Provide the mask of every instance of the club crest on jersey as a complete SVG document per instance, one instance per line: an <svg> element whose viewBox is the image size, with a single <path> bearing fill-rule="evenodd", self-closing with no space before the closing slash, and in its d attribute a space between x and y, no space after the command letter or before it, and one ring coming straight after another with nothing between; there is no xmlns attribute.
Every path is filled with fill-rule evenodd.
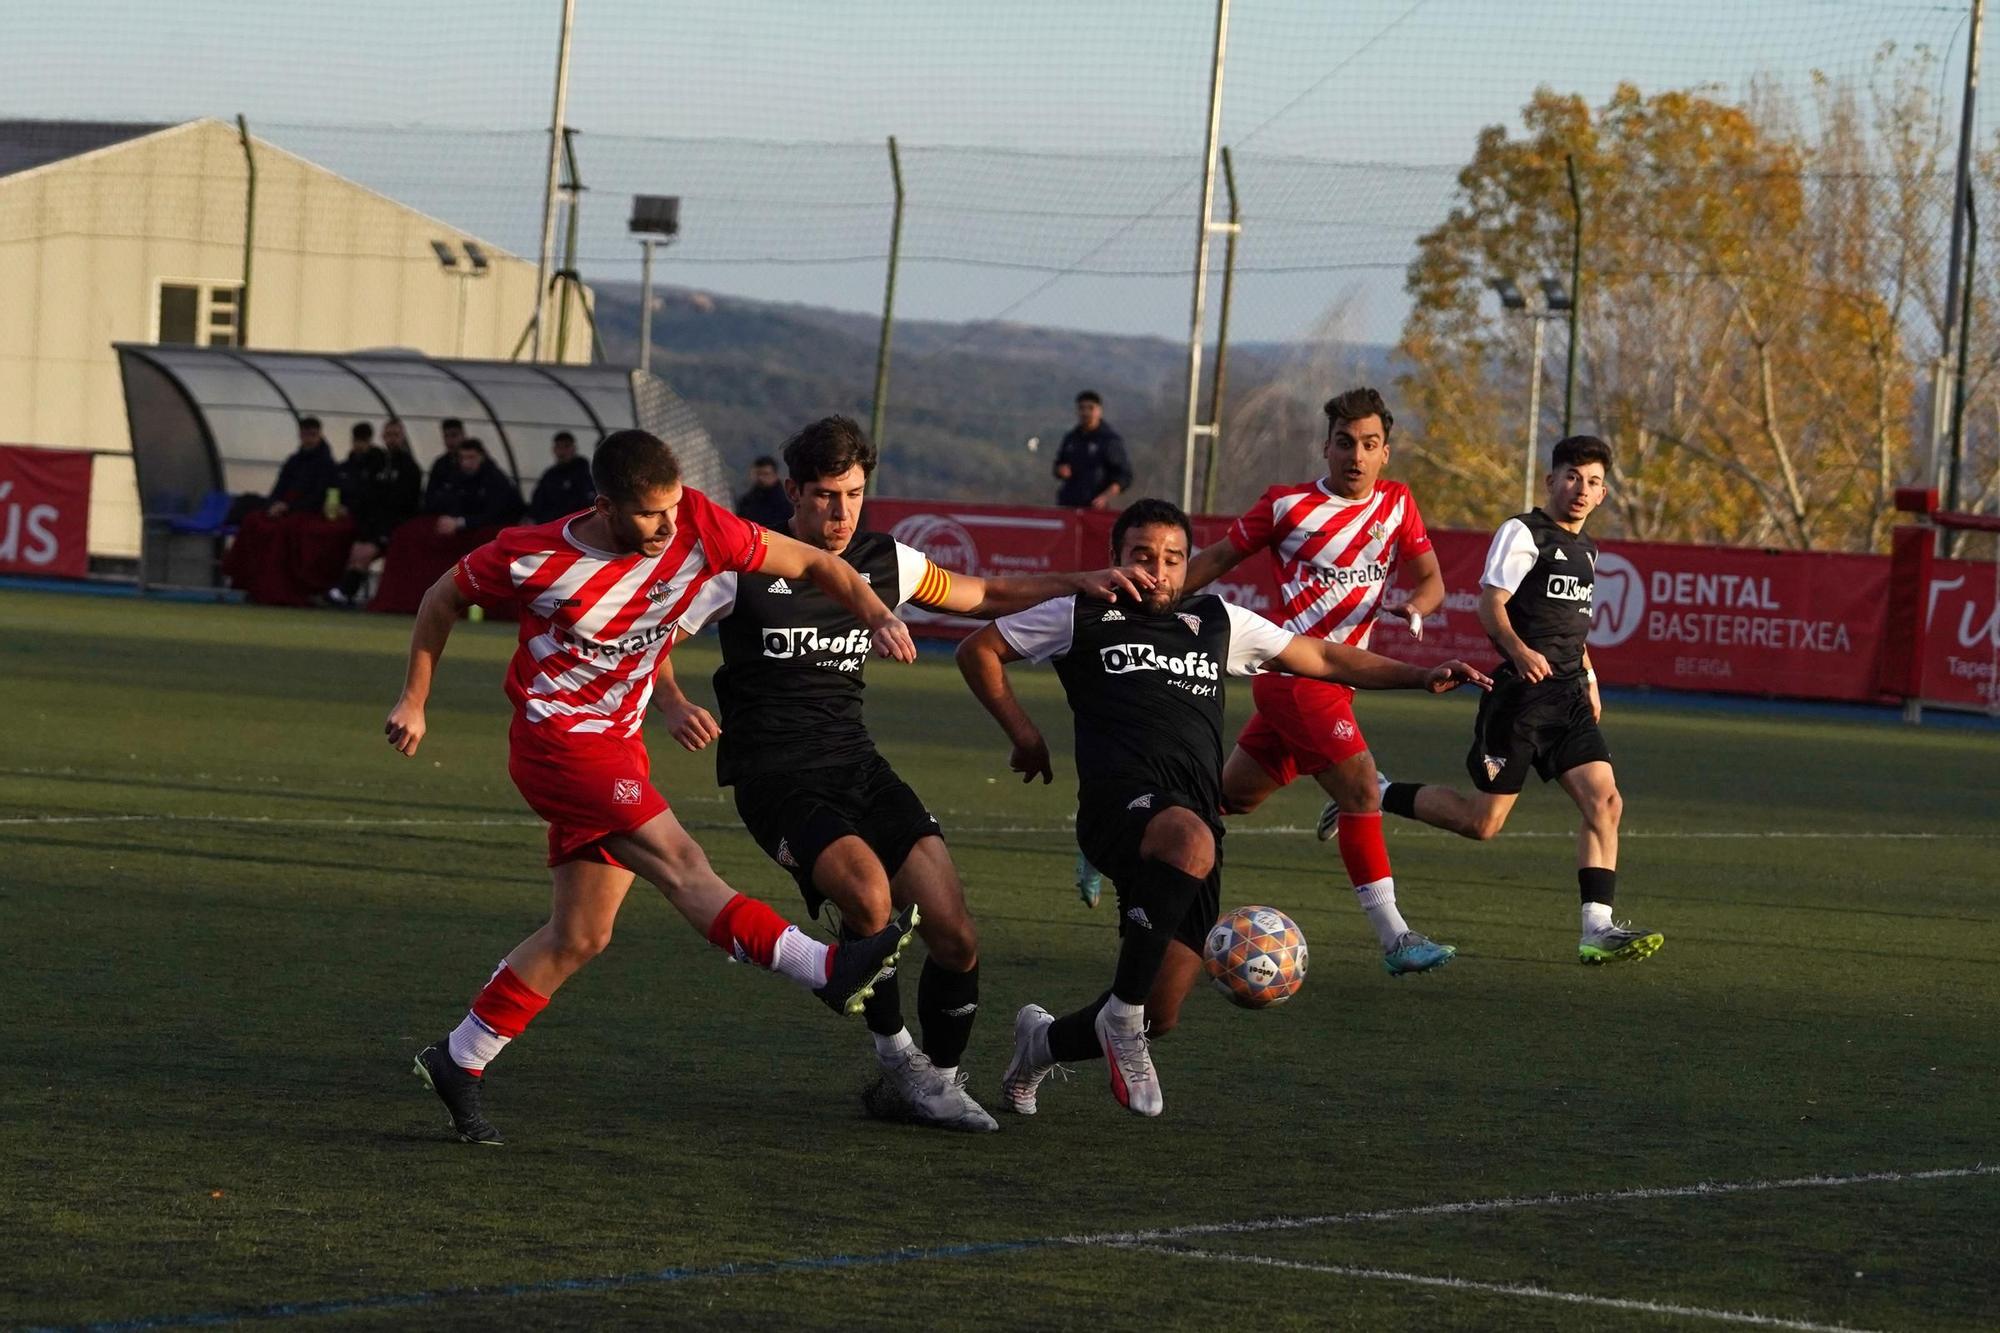
<svg viewBox="0 0 2000 1333"><path fill-rule="evenodd" d="M1356 733L1356 729L1353 723L1345 719L1340 719L1333 725L1333 733L1336 738L1346 740L1353 738Z"/></svg>
<svg viewBox="0 0 2000 1333"><path fill-rule="evenodd" d="M797 862L789 848L788 839L782 838L774 855L774 860L782 866L790 868L797 868Z"/></svg>
<svg viewBox="0 0 2000 1333"><path fill-rule="evenodd" d="M1197 634L1201 632L1202 625L1199 616L1192 613L1181 612L1176 615L1190 631Z"/></svg>
<svg viewBox="0 0 2000 1333"><path fill-rule="evenodd" d="M641 782L634 779L619 779L614 782L612 796L614 803L626 805L638 805L642 798Z"/></svg>
<svg viewBox="0 0 2000 1333"><path fill-rule="evenodd" d="M1150 792L1135 798L1128 803L1127 810L1151 809L1153 801L1153 796Z"/></svg>
<svg viewBox="0 0 2000 1333"><path fill-rule="evenodd" d="M647 589L646 596L651 604L658 605L665 602L672 594L671 580L659 580Z"/></svg>
<svg viewBox="0 0 2000 1333"><path fill-rule="evenodd" d="M1378 521L1368 526L1366 531L1371 541L1378 542L1382 541L1386 535L1386 530L1383 524Z"/></svg>

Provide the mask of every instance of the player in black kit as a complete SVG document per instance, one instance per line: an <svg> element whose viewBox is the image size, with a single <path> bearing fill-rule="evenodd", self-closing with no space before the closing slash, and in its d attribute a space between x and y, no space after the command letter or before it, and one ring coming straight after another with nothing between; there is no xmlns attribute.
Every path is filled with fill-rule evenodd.
<svg viewBox="0 0 2000 1333"><path fill-rule="evenodd" d="M883 1072L863 1100L873 1116L968 1131L993 1130L997 1124L966 1091L960 1065L978 1006L977 934L937 819L878 753L863 721L863 673L870 637L862 622L808 582L727 573L707 584L677 623L684 635L716 623L724 660L713 681L722 725L683 694L665 667L655 693L676 740L692 751L718 740L718 781L733 788L739 817L766 854L791 873L815 916L828 900L839 909L841 938L870 935L887 924L893 907L915 906L928 954L917 986L921 1047L906 1031L894 972L877 983L863 1010ZM983 579L941 569L908 545L859 527L866 485L878 457L864 430L843 416L812 422L783 446L794 537L844 558L892 607L911 601L930 609L990 619L1068 593L1135 603L1149 580L1119 570Z"/></svg>
<svg viewBox="0 0 2000 1333"><path fill-rule="evenodd" d="M1581 910L1580 961L1591 965L1643 959L1662 947L1664 935L1615 923L1612 917L1622 802L1599 721L1603 707L1586 642L1591 622L1597 547L1581 528L1606 495L1611 449L1595 436L1571 436L1555 444L1544 507L1507 520L1495 534L1481 579L1480 620L1504 660L1494 671L1495 687L1482 702L1466 764L1478 794L1470 797L1444 786L1390 782L1384 787L1383 809L1482 841L1497 836L1525 785L1530 765L1545 782L1557 780L1582 812L1577 849Z"/></svg>
<svg viewBox="0 0 2000 1333"><path fill-rule="evenodd" d="M1064 596L1002 619L965 640L957 654L962 674L1013 744L1010 766L1026 780L1053 778L1046 742L1011 690L1004 667L1013 660L1053 661L1073 713L1079 782L1077 839L1080 850L1115 881L1120 916L1121 948L1110 992L1060 1019L1032 1003L1017 1013L1014 1057L1003 1080L1004 1102L1018 1114L1037 1112L1037 1087L1058 1062L1105 1057L1111 1089L1120 1104L1141 1115L1159 1115L1164 1104L1147 1037L1175 1027L1181 1003L1199 975L1203 940L1219 914L1224 678L1273 669L1369 689L1410 688L1439 693L1490 680L1462 662L1422 669L1328 640L1298 636L1211 593L1182 598L1192 534L1186 515L1167 501L1147 499L1124 509L1113 530L1113 552L1119 563L1152 575L1152 587L1137 607Z"/></svg>

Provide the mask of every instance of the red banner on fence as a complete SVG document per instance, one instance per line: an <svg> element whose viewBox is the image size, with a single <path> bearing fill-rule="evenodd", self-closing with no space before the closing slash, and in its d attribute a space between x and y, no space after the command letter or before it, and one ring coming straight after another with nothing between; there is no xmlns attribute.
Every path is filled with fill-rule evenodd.
<svg viewBox="0 0 2000 1333"><path fill-rule="evenodd" d="M2000 704L2000 564L1939 559L1932 567L1921 647L1921 698L1937 703L1991 709Z"/></svg>
<svg viewBox="0 0 2000 1333"><path fill-rule="evenodd" d="M863 518L870 529L887 532L947 569L986 578L1079 569L1080 533L1074 511L1036 507L870 498ZM924 612L912 606L905 615L915 632L944 637L962 637L978 626L976 621Z"/></svg>
<svg viewBox="0 0 2000 1333"><path fill-rule="evenodd" d="M91 457L87 453L0 444L0 573L80 577L88 574L87 530L91 482Z"/></svg>

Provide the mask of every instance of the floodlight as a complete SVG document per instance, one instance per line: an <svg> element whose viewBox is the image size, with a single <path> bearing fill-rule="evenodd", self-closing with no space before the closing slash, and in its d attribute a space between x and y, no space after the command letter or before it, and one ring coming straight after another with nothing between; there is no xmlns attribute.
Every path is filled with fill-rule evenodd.
<svg viewBox="0 0 2000 1333"><path fill-rule="evenodd" d="M668 238L678 236L679 228L680 197L676 196L633 195L632 210L628 225L628 233L635 235L655 235Z"/></svg>
<svg viewBox="0 0 2000 1333"><path fill-rule="evenodd" d="M490 261L483 248L473 241L465 240L461 244L466 256L470 262L473 270L476 274L482 274L490 268Z"/></svg>
<svg viewBox="0 0 2000 1333"><path fill-rule="evenodd" d="M459 256L449 243L433 239L429 244L435 256L443 269L454 272L460 268Z"/></svg>
<svg viewBox="0 0 2000 1333"><path fill-rule="evenodd" d="M1539 283L1547 309L1551 311L1567 311L1572 307L1571 295L1561 281L1554 277L1543 277Z"/></svg>
<svg viewBox="0 0 2000 1333"><path fill-rule="evenodd" d="M1488 280L1487 285L1496 295L1506 310L1521 310L1526 308L1527 303L1525 295L1511 277L1497 277Z"/></svg>

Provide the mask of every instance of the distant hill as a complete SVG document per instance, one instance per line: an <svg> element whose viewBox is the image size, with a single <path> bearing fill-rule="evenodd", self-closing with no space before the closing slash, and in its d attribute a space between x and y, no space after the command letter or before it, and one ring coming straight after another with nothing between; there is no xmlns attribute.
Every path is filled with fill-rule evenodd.
<svg viewBox="0 0 2000 1333"><path fill-rule="evenodd" d="M895 329L884 457L876 488L882 493L1045 503L1053 496L1052 452L1073 419L1072 399L1078 390L1092 387L1105 397L1107 418L1127 438L1141 490L1172 495L1179 487L1185 348L1163 339L1109 336L1012 324L899 321ZM653 367L698 411L729 465L740 474L754 455L774 450L798 426L822 414L841 412L869 421L879 319L847 312L655 287ZM616 363L637 361L638 289L633 283L596 286L597 315L607 354ZM1299 350L1279 344L1240 344L1230 350L1230 400L1287 372ZM1388 387L1389 349L1348 348L1348 357ZM1039 436L1041 449L1031 455L1024 442Z"/></svg>

